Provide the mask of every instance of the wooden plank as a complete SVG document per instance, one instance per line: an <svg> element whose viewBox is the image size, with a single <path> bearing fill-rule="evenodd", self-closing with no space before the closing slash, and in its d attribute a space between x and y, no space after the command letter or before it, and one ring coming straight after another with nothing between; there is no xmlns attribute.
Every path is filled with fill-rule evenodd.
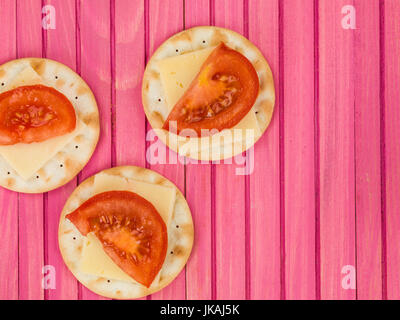
<svg viewBox="0 0 400 320"><path fill-rule="evenodd" d="M183 4L182 0L169 0L163 1L149 0L148 15L148 21L149 23L147 31L148 37L148 45L146 55L149 59L151 55L157 48L160 44L175 33L183 29ZM185 188L184 171L184 166L178 160L178 164L161 164L151 165L150 168L160 173L175 183L183 193ZM152 299L160 299L164 300L171 299L183 299L186 297L185 272L185 268L176 279L171 284L161 291L151 296ZM148 124L147 128L150 129L152 127Z"/></svg>
<svg viewBox="0 0 400 320"><path fill-rule="evenodd" d="M379 1L370 1L356 0L355 5L357 16L357 27L354 40L355 50L354 62L355 78L355 130L356 202L357 266L357 298L362 300L369 299L382 299L381 240L381 194L380 185L381 181L380 168L380 87L379 78L380 66L379 61L380 57L379 44L379 17Z"/></svg>
<svg viewBox="0 0 400 320"><path fill-rule="evenodd" d="M191 28L197 26L205 26L210 25L210 0L185 0L185 29Z"/></svg>
<svg viewBox="0 0 400 320"><path fill-rule="evenodd" d="M116 165L134 165L145 167L146 163L145 156L146 145L145 138L146 128L145 124L146 122L141 100L141 79L144 71L145 55L145 34L144 11L144 2L133 2L130 0L124 0L115 2L115 67L115 102L113 102L113 115L115 115L115 136L113 133L113 143L115 146L115 159Z"/></svg>
<svg viewBox="0 0 400 320"><path fill-rule="evenodd" d="M46 299L78 299L78 287L76 279L72 276L65 264L60 254L58 246L58 233L59 215L66 201L75 188L78 180L75 177L71 182L64 186L48 193L45 209L45 224L46 228L45 243L45 255L46 259L45 263L55 267L56 273L56 288L44 291ZM75 0L48 0L46 4L54 6L56 15L56 29L47 29L46 56L47 58L56 60L76 70L76 29Z"/></svg>
<svg viewBox="0 0 400 320"><path fill-rule="evenodd" d="M43 194L19 194L19 299L44 299L44 292L41 284L42 276L42 269L44 262L44 230L43 207ZM25 0L17 2L17 55L19 58L26 57L41 57L42 53L41 0Z"/></svg>
<svg viewBox="0 0 400 320"><path fill-rule="evenodd" d="M383 179L385 194L383 192L386 212L386 239L383 240L387 250L387 271L387 279L384 273L385 287L387 284L387 299L400 299L400 252L398 248L400 241L400 235L399 231L400 225L400 199L399 195L400 175L399 165L400 161L400 147L399 143L400 131L400 92L399 88L400 66L400 27L399 23L400 19L400 2L396 0L388 0L384 2L381 14L384 15L381 33L383 38L382 55L384 64L381 71L384 71L383 99L382 109L384 117L382 127L384 135L384 155L385 165L383 169L384 181Z"/></svg>
<svg viewBox="0 0 400 320"><path fill-rule="evenodd" d="M280 189L279 174L280 170L279 159L279 103L278 99L279 87L279 0L268 1L258 0L249 2L249 38L263 53L270 65L273 72L277 99L272 122L264 135L254 148L254 171L250 176L250 241L251 245L250 292L250 299L279 299L281 289L280 276Z"/></svg>
<svg viewBox="0 0 400 320"><path fill-rule="evenodd" d="M115 14L115 35L116 39L115 50L115 112L116 119L115 123L116 129L115 141L116 151L116 164L121 165L132 164L145 167L145 117L141 101L141 80L144 69L145 54L144 33L144 2L133 2L129 0L116 1Z"/></svg>
<svg viewBox="0 0 400 320"><path fill-rule="evenodd" d="M111 41L110 0L101 0L99 1L82 1L80 5L80 18L79 22L80 26L81 66L81 73L82 77L89 85L93 91L98 104L100 115L100 137L99 142L93 156L87 166L83 169L80 181L98 172L111 166L111 151L112 133L111 118L112 102L111 98L112 88L111 65ZM83 299L100 299L101 297L93 293L84 287L80 285L81 290L80 297Z"/></svg>
<svg viewBox="0 0 400 320"><path fill-rule="evenodd" d="M285 299L312 299L316 298L315 267L315 208L314 131L314 25L313 21L314 11L314 2L310 0L285 0L283 6L284 78L283 82L284 90L284 176L285 208L285 250L286 254L285 267Z"/></svg>
<svg viewBox="0 0 400 320"><path fill-rule="evenodd" d="M194 164L190 163L186 165L186 183L187 187L186 194L187 200L191 209L195 228L195 233L194 246L187 267L187 299L212 299L212 259L211 226L211 164ZM188 28L200 25L210 25L210 5L209 0L191 0L185 2L185 27Z"/></svg>
<svg viewBox="0 0 400 320"><path fill-rule="evenodd" d="M353 38L355 33L351 30L343 29L341 23L342 16L341 11L343 6L354 4L352 0L340 0L336 1L319 1L319 141L320 155L320 227L321 299L355 299L356 291L352 289L343 289L342 284L342 268L349 265L355 268L355 190L354 141L354 91Z"/></svg>
<svg viewBox="0 0 400 320"><path fill-rule="evenodd" d="M214 193L215 203L215 233L216 255L216 277L214 285L216 291L214 296L218 299L246 299L246 252L245 248L246 212L245 176L235 175L235 169L239 166L233 163L231 164L220 164L215 166L215 175L211 183L215 185ZM224 0L220 0L214 2L214 17L215 25L228 28L243 34L244 30L243 11L243 0L237 0L232 1Z"/></svg>
<svg viewBox="0 0 400 320"><path fill-rule="evenodd" d="M0 201L1 205L0 212L0 232L3 236L4 242L0 249L0 256L2 257L0 261L0 279L2 279L2 284L0 287L0 299L18 299L18 194L14 192L1 188L0 191ZM0 65L10 60L15 59L16 55L16 3L5 0L0 0L0 19L6 28L0 28L0 42L2 45L2 49L0 52Z"/></svg>

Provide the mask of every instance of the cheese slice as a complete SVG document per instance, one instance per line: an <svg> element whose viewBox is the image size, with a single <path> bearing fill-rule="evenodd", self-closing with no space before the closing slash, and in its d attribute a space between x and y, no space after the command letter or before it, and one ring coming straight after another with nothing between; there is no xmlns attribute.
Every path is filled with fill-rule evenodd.
<svg viewBox="0 0 400 320"><path fill-rule="evenodd" d="M203 49L180 55L171 57L158 61L158 65L160 72L161 81L166 95L166 99L168 107L168 114L172 109L173 107L186 91L199 72L202 65L215 48L214 46L209 48Z"/></svg>
<svg viewBox="0 0 400 320"><path fill-rule="evenodd" d="M158 65L160 72L161 81L165 94L169 113L188 88L199 72L202 65L215 47L208 48L199 50L177 56L171 57L158 61ZM195 152L209 150L218 149L222 144L226 150L233 149L237 146L241 151L243 142L249 147L254 144L254 140L258 138L261 134L256 115L252 108L248 113L237 125L232 128L225 130L231 130L231 132L221 132L209 137L194 138L189 139L181 137L174 137L170 136L169 139L179 139L179 150L185 150L183 153L188 150ZM223 139L223 138L230 135L231 139ZM222 143L216 143L222 138ZM247 130L252 130L251 135Z"/></svg>
<svg viewBox="0 0 400 320"><path fill-rule="evenodd" d="M129 191L134 192L141 196L153 204L166 224L167 229L170 224L175 203L176 193L174 188L140 181L101 173L95 176L94 185L94 194L110 191ZM94 234L90 234L85 238L80 265L80 270L85 273L115 280L127 281L139 284L116 265L108 255L104 251L100 242ZM152 285L156 285L159 281L160 272L153 282Z"/></svg>
<svg viewBox="0 0 400 320"><path fill-rule="evenodd" d="M28 144L20 143L14 145L0 146L0 154L15 171L25 180L27 180L31 177L61 150L76 137L77 134L83 129L84 125L78 121L75 129L71 133L46 140L41 142ZM5 89L7 91L24 85L45 84L43 80L30 65L24 69L9 83Z"/></svg>
<svg viewBox="0 0 400 320"><path fill-rule="evenodd" d="M82 252L82 256L80 268L83 273L91 274L109 279L125 281L130 282L135 282L132 278L118 267L113 261L104 251L101 243L97 237L93 233L89 233L85 239L83 248Z"/></svg>
<svg viewBox="0 0 400 320"><path fill-rule="evenodd" d="M260 129L258 123L255 113L251 110L236 126L230 129L226 129L218 133L211 136L192 139L188 139L183 137L177 137L180 140L179 149L192 150L192 152L209 150L211 147L211 152L220 148L222 144L226 150L235 148L235 144L242 151L242 144L246 144L246 148L253 146L255 140L262 134ZM229 151L224 151L230 154Z"/></svg>
<svg viewBox="0 0 400 320"><path fill-rule="evenodd" d="M28 180L31 176L41 168L62 149L75 138L76 135L83 129L84 125L83 123L78 123L74 131L68 134L49 139L42 142L26 144L20 143L14 145L0 146L0 154L8 163L24 180Z"/></svg>

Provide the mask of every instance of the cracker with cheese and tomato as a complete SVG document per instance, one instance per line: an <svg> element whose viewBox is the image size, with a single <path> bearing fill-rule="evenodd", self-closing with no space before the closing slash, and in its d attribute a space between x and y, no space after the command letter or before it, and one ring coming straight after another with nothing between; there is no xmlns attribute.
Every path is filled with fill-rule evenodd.
<svg viewBox="0 0 400 320"><path fill-rule="evenodd" d="M131 166L123 166L104 170L89 178L78 186L67 201L61 214L59 228L59 245L62 256L69 269L78 280L89 289L102 296L119 299L132 299L146 296L162 289L175 279L187 262L192 248L194 233L191 212L183 195L172 182L152 170Z"/></svg>
<svg viewBox="0 0 400 320"><path fill-rule="evenodd" d="M234 31L218 27L204 26L185 30L166 40L154 53L145 70L142 89L142 100L147 118L159 138L173 150L184 156L200 160L222 160L239 154L253 146L266 130L271 120L275 102L275 92L272 72L261 52L250 41Z"/></svg>
<svg viewBox="0 0 400 320"><path fill-rule="evenodd" d="M0 185L14 191L29 193L38 193L50 191L65 184L75 177L88 161L95 150L99 137L99 115L96 100L91 90L82 78L68 67L53 60L38 58L25 58L11 61L0 66Z"/></svg>

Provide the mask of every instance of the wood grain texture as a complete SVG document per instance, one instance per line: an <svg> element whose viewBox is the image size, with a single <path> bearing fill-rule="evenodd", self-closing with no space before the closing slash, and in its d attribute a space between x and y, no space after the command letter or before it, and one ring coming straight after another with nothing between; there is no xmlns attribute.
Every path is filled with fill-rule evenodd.
<svg viewBox="0 0 400 320"><path fill-rule="evenodd" d="M381 184L380 159L380 60L379 41L375 41L379 38L379 1L369 1L357 0L354 4L357 11L357 27L354 38L355 104L355 148L356 198L357 280L357 299L382 299L382 277L381 226L381 195L380 188Z"/></svg>
<svg viewBox="0 0 400 320"><path fill-rule="evenodd" d="M320 244L321 266L321 299L356 299L356 290L350 289L346 290L342 286L342 268L347 265L356 267L355 254L355 208L354 121L354 66L353 62L354 52L354 31L342 29L341 21L342 17L341 10L344 5L353 5L353 1L346 0L328 1L319 1L319 106L320 190Z"/></svg>
<svg viewBox="0 0 400 320"><path fill-rule="evenodd" d="M187 200L191 209L195 230L194 246L189 260L187 266L187 299L212 299L212 271L216 263L212 259L211 222L212 207L211 190L211 164L190 163L186 165L186 186L191 186L187 188L186 195ZM185 5L185 27L188 28L200 25L210 25L210 4L209 0L186 0Z"/></svg>
<svg viewBox="0 0 400 320"><path fill-rule="evenodd" d="M115 103L114 108L116 133L114 139L116 158L116 165L130 165L145 166L145 116L142 105L141 98L141 81L144 70L145 58L145 46L144 1L138 1L134 2L127 0L115 1Z"/></svg>
<svg viewBox="0 0 400 320"><path fill-rule="evenodd" d="M131 0L115 1L115 66L115 77L114 84L115 88L113 104L113 142L115 155L115 165L135 165L143 167L146 165L145 154L146 145L145 138L146 130L145 126L146 120L141 101L141 78L144 71L145 63L145 21L144 2L132 2Z"/></svg>
<svg viewBox="0 0 400 320"><path fill-rule="evenodd" d="M285 244L286 257L285 264L285 273L286 279L285 298L290 299L315 299L315 210L314 159L314 25L313 21L314 9L314 2L301 0L285 0L283 5L284 51L284 106L284 152Z"/></svg>
<svg viewBox="0 0 400 320"><path fill-rule="evenodd" d="M43 198L43 194L19 194L19 299L44 299L44 293L41 282L42 280L42 268L44 264L44 227ZM41 9L41 0L24 0L17 2L17 54L18 58L27 57L41 57L43 52L42 44Z"/></svg>
<svg viewBox="0 0 400 320"><path fill-rule="evenodd" d="M70 300L78 298L78 287L77 280L73 277L64 263L58 248L58 232L59 216L66 201L75 188L78 180L75 178L66 185L48 193L45 205L45 251L45 264L54 266L56 271L56 288L45 290L45 298L51 300L66 299ZM45 55L47 58L56 60L76 70L76 15L75 0L49 0L44 4L51 5L55 8L56 18L56 29L49 29L45 32L46 38L46 48Z"/></svg>
<svg viewBox="0 0 400 320"><path fill-rule="evenodd" d="M130 164L148 167L168 177L186 194L195 222L195 244L187 267L172 284L148 299L316 299L400 299L399 211L400 157L399 137L400 107L399 77L400 73L400 0L152 0L83 0L0 0L1 41L0 64L17 57L44 56L61 62L78 71L93 90L99 105L101 121L101 136L95 154L78 178L63 187L43 195L27 195L0 189L0 231L4 239L0 251L0 299L102 299L80 285L64 265L58 249L57 232L59 214L64 203L79 181L109 166ZM260 48L272 67L278 100L271 125L254 149L255 170L249 177L235 175L236 164L152 164L146 161L146 134L151 128L146 121L141 102L141 80L146 61L160 44L176 32L198 25L210 24L230 28L246 36ZM43 30L41 8L45 3L56 7L56 30ZM42 290L42 267L46 264L56 267L56 290ZM342 7L351 4L356 8L356 30L342 29ZM357 288L344 290L342 268L347 265L356 267Z"/></svg>
<svg viewBox="0 0 400 320"><path fill-rule="evenodd" d="M2 284L0 287L0 300L13 300L18 299L18 194L1 188L0 191L0 232L3 238L3 244L0 248L0 279L2 279ZM0 52L0 65L16 57L16 3L5 0L0 0L0 20L7 28L0 28L0 42L2 45L2 49Z"/></svg>
<svg viewBox="0 0 400 320"><path fill-rule="evenodd" d="M249 1L249 38L263 53L273 70L277 100L275 106L274 114L269 128L254 148L254 171L250 176L250 218L250 286L249 299L279 299L281 291L280 274L280 186L279 137L279 76L279 0L269 1L257 0L259 1Z"/></svg>
<svg viewBox="0 0 400 320"><path fill-rule="evenodd" d="M148 35L148 48L147 57L149 58L153 52L157 49L159 45L172 35L183 29L184 13L182 0L171 0L163 1L149 0L148 15L148 21L149 23L147 31ZM155 164L150 166L150 169L154 170L174 182L181 191L185 192L185 178L184 165L177 161L177 164L170 163L168 164ZM186 267L175 280L171 284L161 291L152 295L151 299L185 299L186 295ZM148 129L152 128L148 123Z"/></svg>
<svg viewBox="0 0 400 320"><path fill-rule="evenodd" d="M111 155L112 133L111 116L112 106L111 93L112 95L111 58L111 27L110 0L101 0L99 1L81 1L79 22L80 28L80 35L81 75L91 88L96 98L98 104L100 116L100 138L96 149L90 161L82 171L80 182L98 172L111 166ZM83 299L100 299L101 297L93 293L84 287L80 285L80 297Z"/></svg>
<svg viewBox="0 0 400 320"><path fill-rule="evenodd" d="M382 108L384 117L383 119L384 145L384 153L385 165L383 173L384 177L383 181L385 189L384 197L386 213L386 239L387 280L387 299L400 299L400 250L399 252L400 235L399 231L400 225L400 199L399 195L400 177L400 146L399 142L400 132L400 80L400 27L399 23L400 19L400 2L395 0L389 0L384 2L383 12L384 18L382 27L384 32L383 53L384 73L383 100Z"/></svg>
<svg viewBox="0 0 400 320"><path fill-rule="evenodd" d="M246 212L245 176L236 175L235 169L239 167L233 160L233 164L217 164L215 167L215 176L212 182L215 186L215 232L216 254L216 275L215 286L217 299L246 299L246 250L245 246ZM233 30L242 34L244 33L243 13L243 1L239 0L230 1L226 0L219 0L214 2L214 20L216 26L225 27Z"/></svg>
<svg viewBox="0 0 400 320"><path fill-rule="evenodd" d="M210 10L211 4L211 0L185 0L185 15L184 13L185 21L185 29L191 28L197 26L205 26L210 25L211 21Z"/></svg>

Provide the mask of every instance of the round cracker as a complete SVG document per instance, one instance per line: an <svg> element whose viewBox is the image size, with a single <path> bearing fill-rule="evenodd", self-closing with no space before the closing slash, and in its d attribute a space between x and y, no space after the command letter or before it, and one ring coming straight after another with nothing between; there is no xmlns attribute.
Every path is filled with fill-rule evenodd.
<svg viewBox="0 0 400 320"><path fill-rule="evenodd" d="M155 52L148 63L143 77L142 92L142 99L145 113L149 122L159 138L172 149L184 156L199 160L214 161L221 160L235 156L245 151L255 144L266 130L271 120L275 103L275 92L273 76L270 66L258 48L251 42L241 35L231 30L223 28L210 26L201 26L186 30L174 35L165 41ZM223 146L219 143L213 143L213 147L219 148L220 152L204 152L180 149L177 136L162 129L162 127L168 115L168 108L160 77L160 73L157 62L168 57L180 55L194 51L217 45L223 42L231 48L243 54L253 65L259 77L259 94L252 108L256 115L257 120L261 133L250 145L243 141L240 148L235 149L231 154L224 153Z"/></svg>
<svg viewBox="0 0 400 320"><path fill-rule="evenodd" d="M13 191L28 193L40 193L49 191L57 188L67 183L75 177L87 163L91 157L96 147L99 138L100 124L98 107L93 93L84 80L70 68L58 62L49 59L37 58L25 58L10 61L0 66L0 93L12 89L7 86L8 82L12 81L15 76L27 67L31 66L42 79L47 86L53 87L64 94L72 104L75 110L77 118L84 124L84 127L75 138L62 149L29 179L25 180L10 166L4 158L0 155L0 185Z"/></svg>
<svg viewBox="0 0 400 320"><path fill-rule="evenodd" d="M76 188L67 201L61 214L58 235L60 251L66 265L73 274L82 284L95 293L109 298L120 299L133 299L142 297L158 291L170 284L178 275L186 264L192 250L194 235L193 221L189 207L185 198L178 188L170 181L161 175L151 170L134 166L122 166L104 170L90 177L83 182ZM138 284L85 274L79 270L79 264L84 238L76 228L65 216L80 206L81 204L94 195L94 177L101 173L127 178L174 188L176 191L176 199L170 225L168 228L168 248L166 257L161 272L159 284L148 288Z"/></svg>

